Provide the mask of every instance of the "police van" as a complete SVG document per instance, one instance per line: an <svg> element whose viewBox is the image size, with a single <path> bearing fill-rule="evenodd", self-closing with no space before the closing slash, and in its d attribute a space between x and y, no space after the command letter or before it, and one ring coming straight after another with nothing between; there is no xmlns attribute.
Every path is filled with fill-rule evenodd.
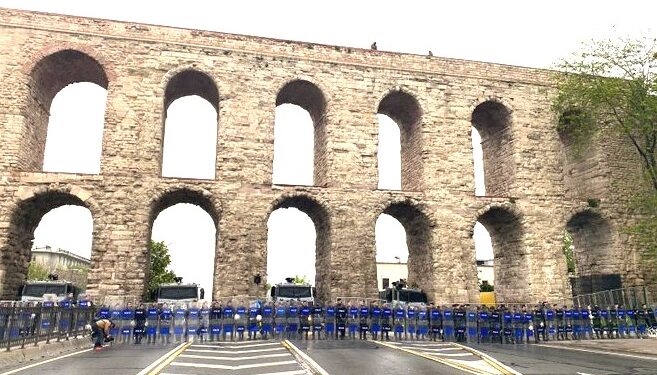
<svg viewBox="0 0 657 375"><path fill-rule="evenodd" d="M27 281L21 289L21 293L20 300L23 302L43 302L47 296L52 296L51 300L54 302L60 302L66 299L68 295L73 295L73 300L77 300L80 290L70 282L66 281L52 280L47 281Z"/></svg>
<svg viewBox="0 0 657 375"><path fill-rule="evenodd" d="M155 297L158 304L186 304L199 301L204 299L205 291L198 284L190 283L182 284L182 277L175 277L175 283L160 284L156 291Z"/></svg>
<svg viewBox="0 0 657 375"><path fill-rule="evenodd" d="M279 283L272 287L270 293L270 299L274 302L296 301L303 302L314 303L315 297L315 288L308 284L293 284L289 278L287 283Z"/></svg>

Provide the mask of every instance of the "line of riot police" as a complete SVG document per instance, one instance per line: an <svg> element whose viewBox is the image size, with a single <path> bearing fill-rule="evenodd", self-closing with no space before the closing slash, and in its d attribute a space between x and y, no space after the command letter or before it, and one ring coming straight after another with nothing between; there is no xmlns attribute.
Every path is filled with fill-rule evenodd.
<svg viewBox="0 0 657 375"><path fill-rule="evenodd" d="M499 305L488 307L479 305L459 304L450 306L382 304L376 302L344 303L340 299L335 303L324 305L301 302L280 303L239 301L234 305L232 301L188 305L148 305L102 306L98 311L99 318L109 318L116 324L111 333L118 342L133 342L139 345L145 338L147 343L165 343L186 341L191 338L200 341L226 341L264 339L286 339L317 340L331 339L420 340L490 343L523 343L556 340L607 338L645 337L650 329L657 329L656 309L645 307L627 309L619 305L602 309L597 306L583 308L543 304L533 305Z"/></svg>

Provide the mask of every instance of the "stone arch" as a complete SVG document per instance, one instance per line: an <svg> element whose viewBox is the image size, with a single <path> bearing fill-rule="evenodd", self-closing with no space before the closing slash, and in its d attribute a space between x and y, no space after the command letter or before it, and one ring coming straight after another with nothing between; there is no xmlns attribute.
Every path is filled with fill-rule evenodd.
<svg viewBox="0 0 657 375"><path fill-rule="evenodd" d="M296 79L287 82L280 88L277 94L275 104L276 107L283 104L291 104L299 106L309 113L314 125L314 140L313 185L318 186L325 186L328 164L327 157L327 135L326 122L327 100L322 90L314 83L307 80L300 79Z"/></svg>
<svg viewBox="0 0 657 375"><path fill-rule="evenodd" d="M203 209L212 219L215 225L218 226L222 209L221 202L208 190L201 188L182 186L175 186L167 189L159 193L157 197L151 201L150 207L149 226L150 228L158 214L164 210L172 206L180 203L184 203L196 205Z"/></svg>
<svg viewBox="0 0 657 375"><path fill-rule="evenodd" d="M571 234L574 246L575 276L573 283L573 293L578 294L586 294L608 289L613 289L621 287L620 263L615 248L615 240L616 230L609 219L598 212L590 209L584 209L573 213L566 224L566 230Z"/></svg>
<svg viewBox="0 0 657 375"><path fill-rule="evenodd" d="M525 231L521 212L511 204L492 204L480 210L477 214L475 222L481 223L486 229L490 235L493 248L494 260L495 295L498 302L531 302L532 294L529 276L530 272L528 254L524 244ZM474 222L471 226L471 236L474 232Z"/></svg>
<svg viewBox="0 0 657 375"><path fill-rule="evenodd" d="M56 208L67 205L81 206L89 210L94 222L94 233L96 229L96 220L98 216L98 207L88 191L74 186L57 186L59 187L28 188L19 190L16 195L16 199L10 211L9 225L6 231L6 237L0 250L2 260L0 264L1 273L0 287L3 300L9 298L14 299L18 294L20 285L25 281L30 260L30 253L35 230L45 214Z"/></svg>
<svg viewBox="0 0 657 375"><path fill-rule="evenodd" d="M379 102L376 113L385 115L391 118L399 126L400 130L401 162L401 182L402 190L417 191L422 190L423 173L422 152L423 147L422 142L422 131L421 127L422 111L421 107L415 96L405 90L397 88L388 92Z"/></svg>
<svg viewBox="0 0 657 375"><path fill-rule="evenodd" d="M44 154L51 103L57 93L70 84L82 82L90 82L108 90L109 80L104 67L98 60L86 53L76 49L59 49L49 54L44 56L34 64L29 72L28 85L29 92L26 103L25 113L26 129L24 135L22 155L19 167L25 170L41 170Z"/></svg>
<svg viewBox="0 0 657 375"><path fill-rule="evenodd" d="M145 243L147 245L152 238L153 232L153 226L159 214L168 208L178 204L191 204L200 208L209 215L212 220L215 229L214 256L212 260L213 265L213 288L215 295L218 288L217 283L222 280L217 278L217 263L220 259L217 255L217 251L219 243L219 222L221 218L222 208L221 202L208 190L201 188L182 186L172 186L160 192L150 203L149 220L147 237ZM149 259L149 249L144 250L145 259ZM145 274L146 279L144 284L146 285L149 275ZM210 261L204 259L201 261Z"/></svg>
<svg viewBox="0 0 657 375"><path fill-rule="evenodd" d="M483 154L484 176L485 187L487 196L509 196L511 187L515 176L515 168L512 137L513 111L498 98L490 98L474 106L471 116L471 125L480 134Z"/></svg>
<svg viewBox="0 0 657 375"><path fill-rule="evenodd" d="M166 82L164 92L164 108L165 114L169 106L176 100L185 96L196 95L208 101L215 109L219 114L219 91L215 81L209 74L195 67L186 67L179 70L175 70L169 73L166 78Z"/></svg>
<svg viewBox="0 0 657 375"><path fill-rule="evenodd" d="M317 199L307 194L285 194L276 199L272 204L267 215L267 219L276 210L282 208L295 208L304 213L311 219L315 227L316 235L315 251L316 253L315 263L316 273L315 283L317 298L321 301L329 301L331 297L331 286L332 282L331 263L331 225L328 207Z"/></svg>
<svg viewBox="0 0 657 375"><path fill-rule="evenodd" d="M434 295L436 287L434 284L435 277L433 268L434 260L434 250L432 244L432 233L434 225L430 217L426 212L426 208L412 200L406 199L390 202L384 207L381 213L390 215L401 223L405 230L408 250L408 277L407 281L408 285L419 287L430 297Z"/></svg>
<svg viewBox="0 0 657 375"><path fill-rule="evenodd" d="M194 65L190 67L183 67L169 72L165 77L163 100L162 127L162 135L160 153L160 169L163 176L182 178L191 178L214 179L216 175L217 142L219 125L219 107L220 99L218 87L212 76ZM171 105L177 100L189 96L198 96L211 105L216 116L213 120L202 121L203 128L213 125L213 129L208 129L215 138L213 142L209 138L210 144L204 142L201 147L200 142L205 141L208 134L195 132L190 130L183 133L191 138L181 137L186 140L182 149L172 149L167 147L167 127L173 125L167 123L168 111ZM206 153L210 153L214 157L207 169L204 168L201 175L195 174L188 175L176 168L165 171L165 152L169 163L173 160L182 161L189 166L189 163L205 161ZM183 103L178 109L183 111L185 115L191 113L188 105L195 105L193 101ZM194 152L183 152L190 147L190 141L195 145L194 151L203 150L202 154L198 155ZM182 124L178 120L176 128L181 131L180 126L190 124L186 123ZM205 111L203 112L206 120ZM211 152L208 147L212 148Z"/></svg>

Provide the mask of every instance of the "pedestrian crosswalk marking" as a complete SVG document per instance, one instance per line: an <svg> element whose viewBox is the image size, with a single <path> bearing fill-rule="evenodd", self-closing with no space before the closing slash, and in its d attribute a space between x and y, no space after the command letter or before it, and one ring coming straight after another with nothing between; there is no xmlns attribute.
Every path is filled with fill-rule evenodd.
<svg viewBox="0 0 657 375"><path fill-rule="evenodd" d="M476 358L473 354L465 352L463 353L443 353L431 352L421 351L420 353L427 355L435 355L449 357L468 357L468 356Z"/></svg>
<svg viewBox="0 0 657 375"><path fill-rule="evenodd" d="M253 344L253 343L246 345L235 345L232 343L224 345L222 344L211 345L203 344L191 344L192 347L206 348L210 348L233 349L237 349L257 347L272 346L280 346L280 342L273 342L271 343L263 343Z"/></svg>
<svg viewBox="0 0 657 375"><path fill-rule="evenodd" d="M291 370L293 371L272 372L268 373L264 373L254 374L255 375L308 375L308 372L304 370ZM160 373L160 375L195 375L193 374L188 374L168 373Z"/></svg>
<svg viewBox="0 0 657 375"><path fill-rule="evenodd" d="M237 370L262 367L278 366L294 364L299 364L294 360L290 360L288 361L272 362L264 363L237 365L236 366L215 364L203 363L172 362L171 366L189 367L204 368L216 369L233 370Z"/></svg>
<svg viewBox="0 0 657 375"><path fill-rule="evenodd" d="M240 350L221 350L199 349L187 349L186 352L208 353L225 354L240 354L255 353L259 353L275 351L286 350L284 347L275 347L277 348L262 349Z"/></svg>
<svg viewBox="0 0 657 375"><path fill-rule="evenodd" d="M249 360L269 358L284 357L288 357L292 355L288 353L281 353L279 354L271 354L251 356L241 357L228 357L218 356L198 355L184 354L179 356L179 357L198 359L210 359L217 360L236 361Z"/></svg>
<svg viewBox="0 0 657 375"><path fill-rule="evenodd" d="M403 348L410 349L416 349L420 350L433 352L450 351L461 351L462 349L458 347L453 347L433 348L424 347L408 346L403 346Z"/></svg>

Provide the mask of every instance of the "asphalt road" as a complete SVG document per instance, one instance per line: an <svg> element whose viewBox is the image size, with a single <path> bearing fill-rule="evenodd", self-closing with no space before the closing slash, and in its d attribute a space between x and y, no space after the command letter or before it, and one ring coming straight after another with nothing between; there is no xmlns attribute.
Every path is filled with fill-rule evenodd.
<svg viewBox="0 0 657 375"><path fill-rule="evenodd" d="M585 352L566 349L547 347L532 344L518 345L507 345L495 344L473 345L467 345L485 353L525 375L544 374L556 375L561 374L593 374L598 375L625 374L657 374L657 357L652 357L656 360L636 358L641 355L631 357L608 354Z"/></svg>
<svg viewBox="0 0 657 375"><path fill-rule="evenodd" d="M89 351L43 364L17 372L16 375L113 375L134 375L177 346L175 345L148 345L118 344L99 351ZM2 375L11 370L24 367L26 364L12 368L6 368L0 369L0 375Z"/></svg>
<svg viewBox="0 0 657 375"><path fill-rule="evenodd" d="M330 374L342 375L353 374L392 374L396 375L409 374L419 375L426 374L464 375L463 371L426 359L383 346L369 341L341 341L327 340L325 341L292 341L293 344L307 354L325 370Z"/></svg>

